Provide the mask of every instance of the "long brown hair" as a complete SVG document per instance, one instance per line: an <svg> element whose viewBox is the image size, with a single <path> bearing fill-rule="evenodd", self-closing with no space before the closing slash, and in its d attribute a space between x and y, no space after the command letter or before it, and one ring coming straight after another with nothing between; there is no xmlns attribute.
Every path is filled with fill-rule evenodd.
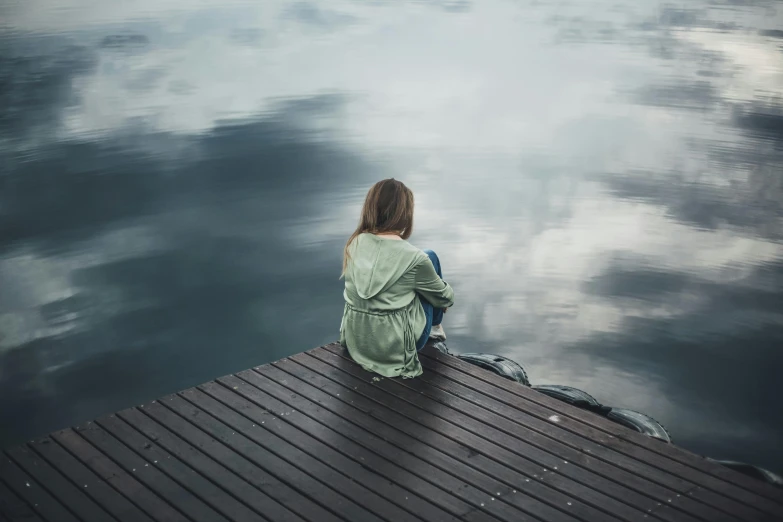
<svg viewBox="0 0 783 522"><path fill-rule="evenodd" d="M344 249L342 274L344 274L350 259L349 247L356 237L363 233L370 233L377 234L394 232L399 233L402 239L409 239L413 229L413 219L414 199L413 192L400 181L390 178L378 182L371 187L366 197L361 213L359 225L349 238Z"/></svg>

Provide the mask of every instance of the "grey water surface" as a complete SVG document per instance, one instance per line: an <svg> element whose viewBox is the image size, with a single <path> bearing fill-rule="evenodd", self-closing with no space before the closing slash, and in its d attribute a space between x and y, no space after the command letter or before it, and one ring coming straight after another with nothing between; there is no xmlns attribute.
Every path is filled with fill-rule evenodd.
<svg viewBox="0 0 783 522"><path fill-rule="evenodd" d="M214 0L10 0L0 4L0 447L335 340L342 311L340 254L370 184L387 176L405 181L416 193L415 245L437 250L458 298L445 323L451 351L501 353L525 365L532 382L577 386L609 405L642 411L663 422L679 445L710 457L742 460L783 472L783 409L779 404L783 348L783 4L774 0L590 1L353 1L313 2Z"/></svg>

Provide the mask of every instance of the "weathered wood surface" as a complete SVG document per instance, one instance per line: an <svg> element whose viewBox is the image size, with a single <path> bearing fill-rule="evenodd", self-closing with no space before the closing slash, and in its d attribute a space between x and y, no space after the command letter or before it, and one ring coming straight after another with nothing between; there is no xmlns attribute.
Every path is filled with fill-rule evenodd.
<svg viewBox="0 0 783 522"><path fill-rule="evenodd" d="M664 444L439 352L427 349L421 357L426 375L414 380L381 379L360 369L338 345L330 345L245 371L6 450L0 457L0 522L155 521L415 522L420 521L659 521L676 522L765 521L783 520L783 492L674 446Z"/></svg>

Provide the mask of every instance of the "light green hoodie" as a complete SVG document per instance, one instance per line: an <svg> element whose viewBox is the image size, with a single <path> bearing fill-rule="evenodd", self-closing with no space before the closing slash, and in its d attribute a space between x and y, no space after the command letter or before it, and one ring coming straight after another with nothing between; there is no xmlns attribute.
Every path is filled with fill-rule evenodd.
<svg viewBox="0 0 783 522"><path fill-rule="evenodd" d="M438 309L453 306L454 290L438 276L432 263L426 254L405 241L384 238L366 233L358 236L351 244L349 262L346 269L344 297L346 302L340 330L340 343L347 348L353 359L367 370L388 377L413 378L422 373L415 345L424 330L426 319L419 300L419 295Z"/></svg>

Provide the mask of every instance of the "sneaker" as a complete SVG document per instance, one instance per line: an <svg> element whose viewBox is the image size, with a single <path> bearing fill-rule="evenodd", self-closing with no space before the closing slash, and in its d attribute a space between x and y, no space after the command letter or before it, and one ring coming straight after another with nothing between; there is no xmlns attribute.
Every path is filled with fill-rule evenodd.
<svg viewBox="0 0 783 522"><path fill-rule="evenodd" d="M430 346L441 353L447 355L451 355L444 341L433 340L432 344Z"/></svg>
<svg viewBox="0 0 783 522"><path fill-rule="evenodd" d="M435 339L443 341L446 340L446 335L442 325L433 325L430 332L429 339Z"/></svg>

